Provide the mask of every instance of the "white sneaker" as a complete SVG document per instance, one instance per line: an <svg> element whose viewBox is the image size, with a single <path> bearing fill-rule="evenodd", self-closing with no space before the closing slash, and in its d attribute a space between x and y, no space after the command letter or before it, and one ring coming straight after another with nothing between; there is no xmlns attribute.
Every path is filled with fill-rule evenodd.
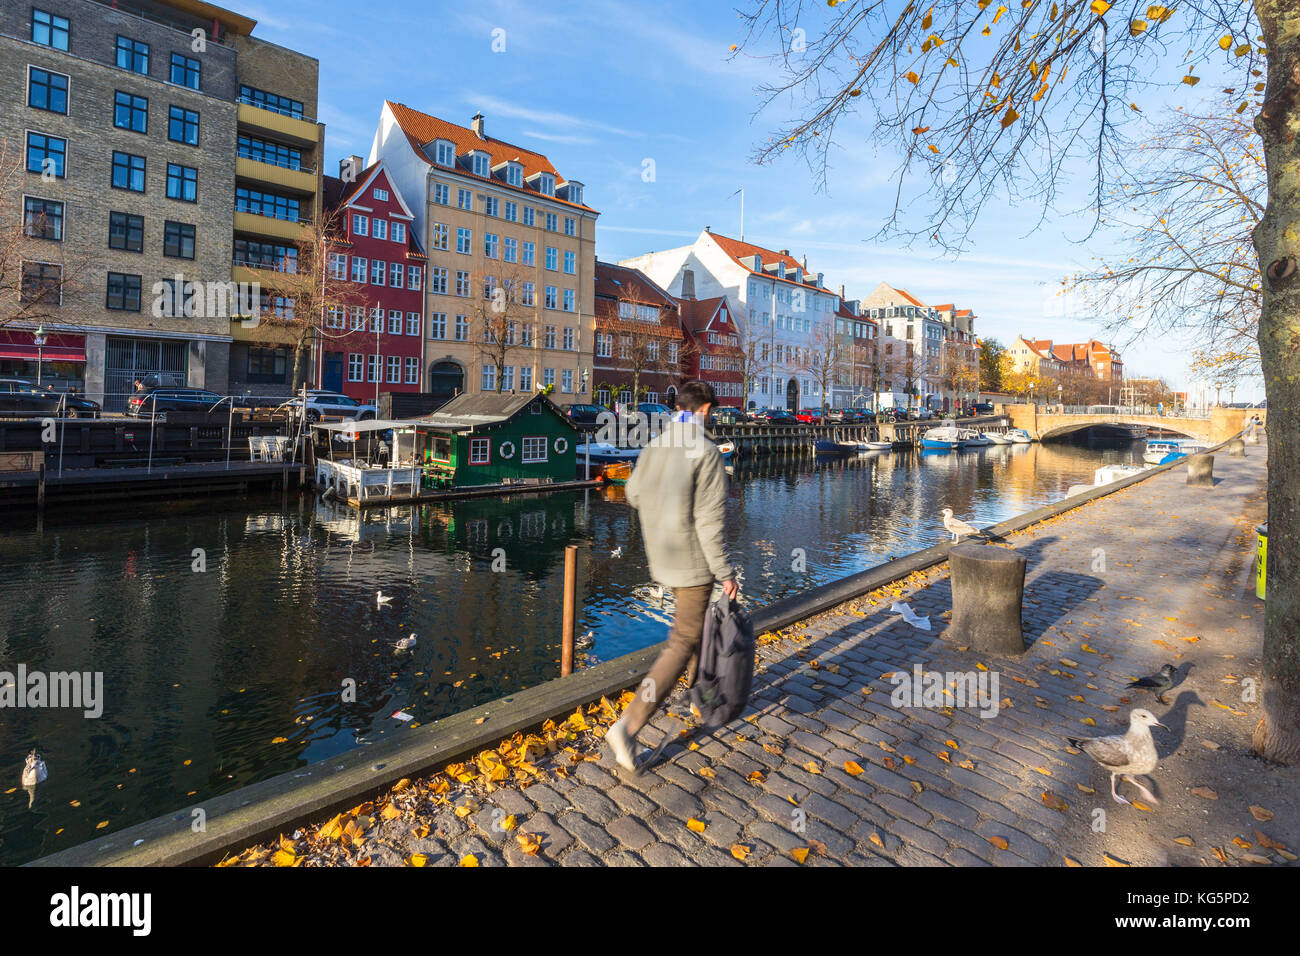
<svg viewBox="0 0 1300 956"><path fill-rule="evenodd" d="M617 763L627 771L636 771L636 762L633 753L633 742L626 730L625 718L621 717L615 723L610 726L604 738L609 745Z"/></svg>

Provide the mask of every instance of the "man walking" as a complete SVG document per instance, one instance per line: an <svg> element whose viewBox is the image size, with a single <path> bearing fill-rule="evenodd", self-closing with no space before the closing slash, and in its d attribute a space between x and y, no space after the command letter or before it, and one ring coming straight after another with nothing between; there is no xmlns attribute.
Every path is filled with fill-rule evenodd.
<svg viewBox="0 0 1300 956"><path fill-rule="evenodd" d="M635 771L634 740L685 671L689 684L694 683L705 618L715 581L721 582L723 593L731 600L740 592L727 553L724 534L727 479L721 455L704 428L717 397L709 384L692 380L677 390L677 412L656 438L643 448L626 487L627 501L638 510L650 572L655 581L673 590L676 611L667 646L621 717L605 735L619 765Z"/></svg>

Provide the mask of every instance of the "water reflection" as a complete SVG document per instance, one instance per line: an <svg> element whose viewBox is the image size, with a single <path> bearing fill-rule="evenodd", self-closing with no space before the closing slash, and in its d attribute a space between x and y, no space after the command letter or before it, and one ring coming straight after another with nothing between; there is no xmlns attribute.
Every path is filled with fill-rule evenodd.
<svg viewBox="0 0 1300 956"><path fill-rule="evenodd" d="M408 731L393 714L401 709L423 723L549 678L558 672L563 550L579 544L580 631L595 631L593 657L605 659L661 640L673 606L650 586L637 524L618 486L596 491L403 507L359 513L309 498L236 499L138 505L100 512L90 525L78 514L49 514L40 533L26 525L0 534L0 670L104 671L104 717L86 721L78 711L0 709L0 779L9 772L16 790L0 796L0 863L20 862L359 745ZM884 454L832 462L762 460L733 477L728 535L749 601L762 604L945 539L937 514L944 505L981 526L1060 498L1102 463L1135 461L1140 445L1063 445L1001 446L958 452ZM51 771L30 810L18 780L24 756L36 745ZM396 654L392 644L412 631L420 636L413 653ZM346 680L356 681L356 703L341 699ZM803 549L807 568L795 570L793 550ZM374 601L379 589L394 600L382 609Z"/></svg>

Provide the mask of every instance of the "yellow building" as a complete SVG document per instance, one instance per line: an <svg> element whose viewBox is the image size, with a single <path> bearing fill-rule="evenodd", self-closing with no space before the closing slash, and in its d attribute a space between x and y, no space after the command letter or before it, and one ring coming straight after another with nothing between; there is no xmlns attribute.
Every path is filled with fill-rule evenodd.
<svg viewBox="0 0 1300 956"><path fill-rule="evenodd" d="M449 395L457 391L531 390L553 385L553 398L562 404L590 396L595 323L594 302L595 226L598 213L584 203L582 182L562 178L545 156L487 135L482 114L463 127L393 102L385 102L368 163L382 160L399 190L411 201L417 231L428 254L425 354L428 390ZM485 341L492 315L508 317L505 341Z"/></svg>

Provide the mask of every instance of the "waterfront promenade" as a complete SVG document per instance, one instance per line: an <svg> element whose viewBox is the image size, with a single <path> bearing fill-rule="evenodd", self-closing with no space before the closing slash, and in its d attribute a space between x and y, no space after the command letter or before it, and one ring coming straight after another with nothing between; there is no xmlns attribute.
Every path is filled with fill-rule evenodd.
<svg viewBox="0 0 1300 956"><path fill-rule="evenodd" d="M490 760L409 782L353 813L238 855L242 863L401 865L683 865L688 864L769 865L1276 865L1291 862L1300 843L1300 769L1271 766L1249 754L1250 735L1261 714L1248 682L1258 680L1263 604L1253 597L1254 528L1264 517L1265 447L1250 446L1246 460L1216 456L1214 489L1187 488L1185 468L1176 468L1011 537L1007 543L1029 556L1024 624L1031 647L1015 661L982 658L942 638L952 599L945 565L761 640L752 712L694 750L671 744L666 761L638 778L617 769L597 739L608 719L593 709L573 743L528 758L529 771L493 775ZM1162 801L1156 806L1117 805L1108 794L1110 777L1064 739L1114 732L1135 706L1149 707L1171 730L1155 732L1162 763L1146 783ZM1000 709L988 720L976 708L893 707L891 672L934 671L998 675ZM1178 665L1182 681L1162 704L1124 684L1169 662ZM932 632L919 631L888 610L896 599L931 619ZM681 726L660 714L645 738Z"/></svg>

